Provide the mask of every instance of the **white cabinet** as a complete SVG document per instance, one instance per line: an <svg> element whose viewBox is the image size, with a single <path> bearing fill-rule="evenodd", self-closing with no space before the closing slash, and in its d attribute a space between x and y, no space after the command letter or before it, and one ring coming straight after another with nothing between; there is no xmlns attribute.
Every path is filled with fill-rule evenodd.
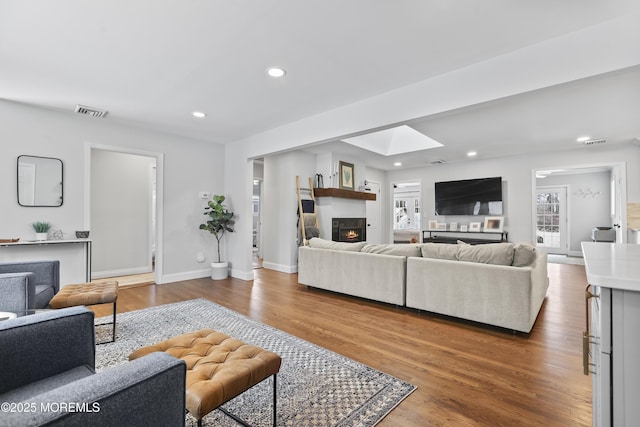
<svg viewBox="0 0 640 427"><path fill-rule="evenodd" d="M612 360L612 382L613 426L636 426L640 425L640 297L640 292L612 289L612 296Z"/></svg>
<svg viewBox="0 0 640 427"><path fill-rule="evenodd" d="M611 401L612 397L611 382L611 355L612 351L611 344L611 331L613 327L611 320L611 289L607 288L592 287L591 295L587 292L587 302L589 309L589 327L584 338L589 348L584 350L584 373L592 376L592 400L593 426L608 427L612 425Z"/></svg>
<svg viewBox="0 0 640 427"><path fill-rule="evenodd" d="M584 337L584 374L591 374L593 387L593 426L640 426L640 247L633 245L601 243L582 243L589 286L587 290L587 330Z"/></svg>

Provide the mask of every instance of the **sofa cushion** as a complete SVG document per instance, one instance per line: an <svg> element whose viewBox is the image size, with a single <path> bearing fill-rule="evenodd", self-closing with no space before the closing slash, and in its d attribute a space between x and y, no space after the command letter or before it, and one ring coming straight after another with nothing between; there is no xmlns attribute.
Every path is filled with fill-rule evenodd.
<svg viewBox="0 0 640 427"><path fill-rule="evenodd" d="M514 254L513 261L512 265L516 267L523 267L528 266L532 264L536 258L536 247L530 242L523 242L514 245Z"/></svg>
<svg viewBox="0 0 640 427"><path fill-rule="evenodd" d="M95 372L92 368L86 365L81 365L53 376L45 378L23 386L0 395L0 401L9 402L25 402L34 396L45 393L62 386L94 374Z"/></svg>
<svg viewBox="0 0 640 427"><path fill-rule="evenodd" d="M315 237L309 240L309 246L313 248L326 249L359 252L366 244L366 242L357 242L353 243L345 242L336 242Z"/></svg>
<svg viewBox="0 0 640 427"><path fill-rule="evenodd" d="M451 244L433 243L426 243L421 245L421 249L422 257L427 258L433 258L451 260L458 260L457 255L460 247L464 245Z"/></svg>
<svg viewBox="0 0 640 427"><path fill-rule="evenodd" d="M415 244L366 244L361 250L361 252L366 253L383 254L388 255L405 256L410 257L408 256L421 257L421 250L419 245Z"/></svg>
<svg viewBox="0 0 640 427"><path fill-rule="evenodd" d="M490 244L470 245L457 245L459 248L457 256L459 261L473 262L498 265L512 265L514 257L514 248L512 243L494 243Z"/></svg>

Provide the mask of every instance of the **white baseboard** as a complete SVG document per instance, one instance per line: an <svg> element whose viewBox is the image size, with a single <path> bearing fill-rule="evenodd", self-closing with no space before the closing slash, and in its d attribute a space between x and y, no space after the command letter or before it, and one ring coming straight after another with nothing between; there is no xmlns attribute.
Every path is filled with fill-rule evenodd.
<svg viewBox="0 0 640 427"><path fill-rule="evenodd" d="M263 268L291 274L293 273L297 273L298 270L297 265L285 265L268 262L263 261Z"/></svg>
<svg viewBox="0 0 640 427"><path fill-rule="evenodd" d="M130 275L151 273L153 271L147 266L143 266L141 267L137 267L124 269L105 271L101 271L97 272L93 271L91 274L91 279L99 279L111 277L124 276Z"/></svg>
<svg viewBox="0 0 640 427"><path fill-rule="evenodd" d="M159 284L166 284L181 281L196 279L211 276L211 268L205 269L171 274L165 274L161 276L163 277L158 277L156 283Z"/></svg>
<svg viewBox="0 0 640 427"><path fill-rule="evenodd" d="M234 269L232 268L230 273L231 277L239 279L245 281L250 281L254 280L254 275L253 270L247 271Z"/></svg>

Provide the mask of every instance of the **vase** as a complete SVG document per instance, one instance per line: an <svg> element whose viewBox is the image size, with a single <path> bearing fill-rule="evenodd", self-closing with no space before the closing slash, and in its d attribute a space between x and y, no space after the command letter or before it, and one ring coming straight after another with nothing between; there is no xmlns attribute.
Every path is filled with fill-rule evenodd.
<svg viewBox="0 0 640 427"><path fill-rule="evenodd" d="M222 280L228 278L228 262L212 262L211 265L212 270L211 273L211 278L214 280Z"/></svg>
<svg viewBox="0 0 640 427"><path fill-rule="evenodd" d="M38 241L46 241L48 238L48 233L46 232L42 232L44 233L35 233L35 240Z"/></svg>

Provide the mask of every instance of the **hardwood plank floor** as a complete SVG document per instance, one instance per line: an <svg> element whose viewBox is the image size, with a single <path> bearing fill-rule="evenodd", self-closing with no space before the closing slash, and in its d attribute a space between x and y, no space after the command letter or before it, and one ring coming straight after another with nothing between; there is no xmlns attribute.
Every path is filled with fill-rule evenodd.
<svg viewBox="0 0 640 427"><path fill-rule="evenodd" d="M399 426L591 426L591 379L582 373L581 338L584 321L584 289L586 282L584 266L549 264L550 288L538 319L531 334L517 333L400 307L368 301L305 287L297 284L297 275L281 273L265 269L254 270L256 278L251 282L232 279L213 281L207 278L174 283L121 289L118 298L118 312L196 298L205 298L414 384L419 388L389 414L379 425L384 427ZM98 307L98 314L108 315L109 307Z"/></svg>

